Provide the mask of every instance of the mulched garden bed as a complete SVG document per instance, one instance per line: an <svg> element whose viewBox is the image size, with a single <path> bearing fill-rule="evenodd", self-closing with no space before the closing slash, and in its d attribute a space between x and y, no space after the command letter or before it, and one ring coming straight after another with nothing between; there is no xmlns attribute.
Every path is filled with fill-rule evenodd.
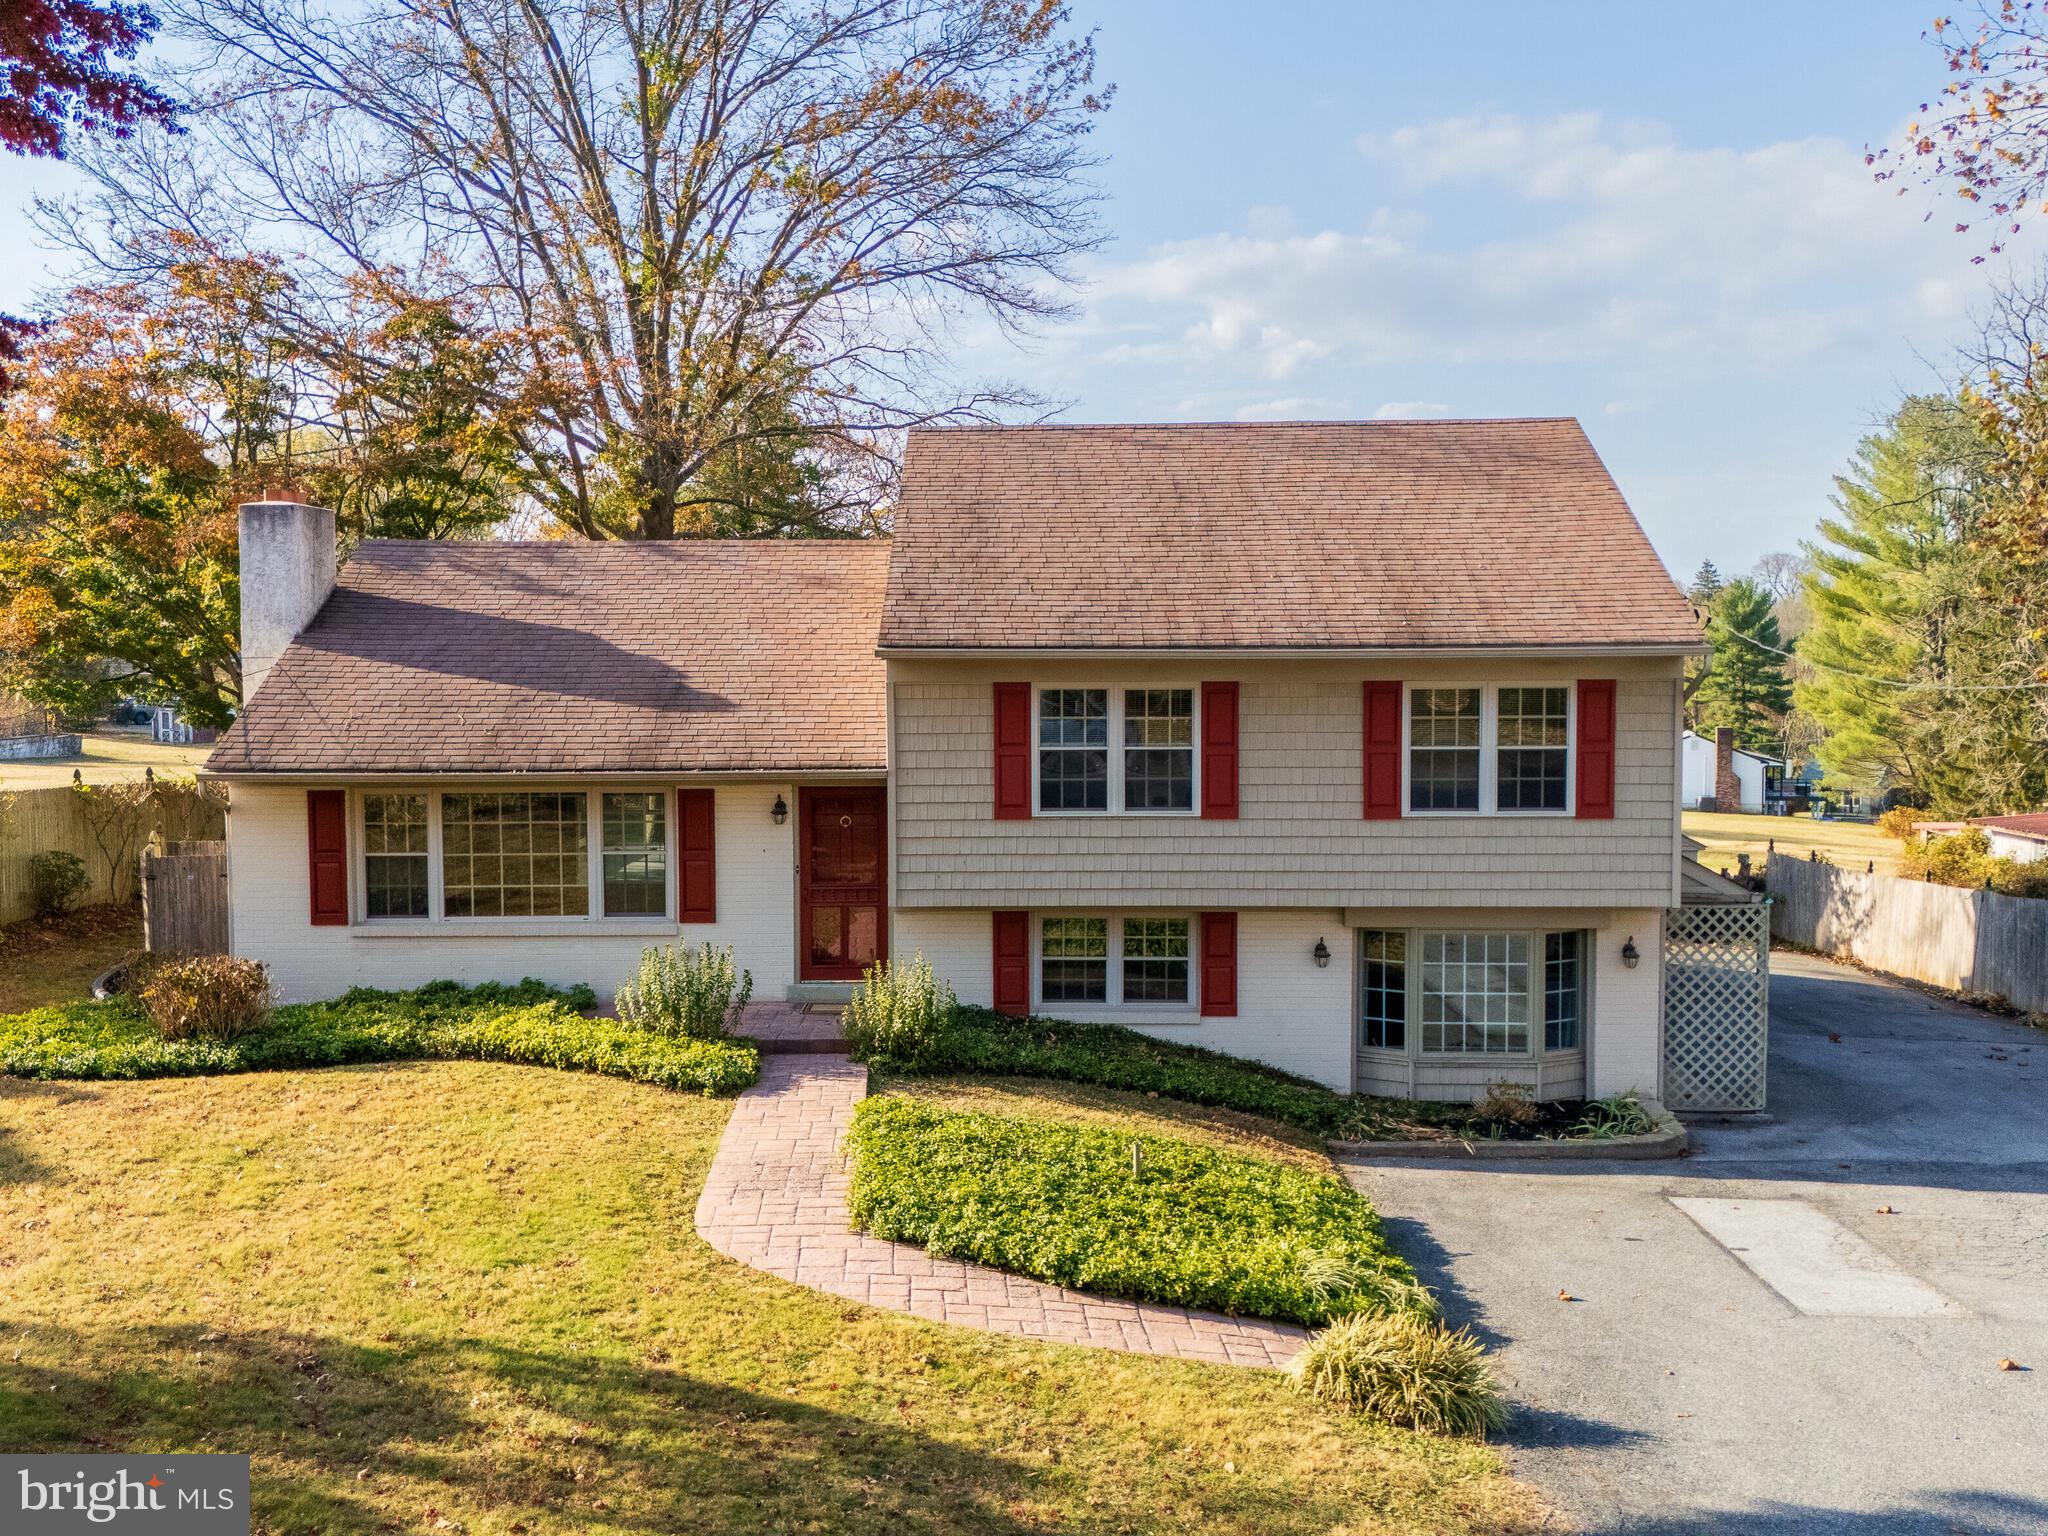
<svg viewBox="0 0 2048 1536"><path fill-rule="evenodd" d="M140 915L139 903L90 905L58 916L28 918L0 928L0 962L136 930Z"/></svg>

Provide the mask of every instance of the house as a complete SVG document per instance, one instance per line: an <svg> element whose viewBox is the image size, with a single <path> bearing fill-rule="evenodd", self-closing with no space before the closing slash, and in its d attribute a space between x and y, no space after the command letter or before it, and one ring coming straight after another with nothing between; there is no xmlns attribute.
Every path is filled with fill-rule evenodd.
<svg viewBox="0 0 2048 1536"><path fill-rule="evenodd" d="M870 963L922 952L970 1004L1101 1021L1271 1062L1344 1090L1463 1099L1510 1078L1549 1098L1659 1089L1661 919L1679 900L1679 718L1682 660L1699 646L1694 620L1576 422L1534 421L943 429L911 433L892 540L644 544L363 543L335 581L332 514L288 503L242 509L247 707L205 769L228 787L233 948L266 963L284 997L327 996L350 986L534 975L610 988L658 941L731 943L763 996L839 997Z"/></svg>
<svg viewBox="0 0 2048 1536"><path fill-rule="evenodd" d="M1774 800L1789 798L1783 761L1734 746L1734 731L1725 727L1716 729L1711 740L1687 729L1681 735L1682 808L1762 814Z"/></svg>
<svg viewBox="0 0 2048 1536"><path fill-rule="evenodd" d="M1990 856L2011 858L2022 864L2048 858L2048 811L2007 815L1970 818L1962 821L1931 821L1914 823L1914 832L1924 841L1931 836L1948 835L1973 827L1986 831Z"/></svg>

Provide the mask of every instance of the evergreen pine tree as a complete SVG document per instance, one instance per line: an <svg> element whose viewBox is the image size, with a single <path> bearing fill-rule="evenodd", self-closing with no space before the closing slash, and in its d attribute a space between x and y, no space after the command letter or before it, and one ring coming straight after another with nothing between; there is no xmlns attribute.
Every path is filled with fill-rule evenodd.
<svg viewBox="0 0 2048 1536"><path fill-rule="evenodd" d="M1751 579L1741 578L1722 587L1712 600L1707 637L1712 650L1707 671L1694 700L1703 729L1734 728L1737 744L1749 750L1770 751L1779 744L1779 723L1792 704L1791 684L1787 674L1781 636L1769 593Z"/></svg>

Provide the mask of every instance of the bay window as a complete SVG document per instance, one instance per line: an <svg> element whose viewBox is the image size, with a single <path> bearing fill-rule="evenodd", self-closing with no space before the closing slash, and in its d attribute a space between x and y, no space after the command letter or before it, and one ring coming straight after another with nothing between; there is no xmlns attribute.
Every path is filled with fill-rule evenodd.
<svg viewBox="0 0 2048 1536"><path fill-rule="evenodd" d="M1197 691L1193 687L1163 688L1039 688L1034 717L1035 806L1038 814L1089 813L1194 813L1197 803Z"/></svg>
<svg viewBox="0 0 2048 1536"><path fill-rule="evenodd" d="M1570 813L1573 721L1572 687L1561 685L1412 686L1407 693L1405 760L1406 813L1519 814Z"/></svg>
<svg viewBox="0 0 2048 1536"><path fill-rule="evenodd" d="M1581 1049L1585 1016L1584 934L1578 932L1365 930L1359 934L1358 1042L1362 1050L1440 1058L1508 1058Z"/></svg>

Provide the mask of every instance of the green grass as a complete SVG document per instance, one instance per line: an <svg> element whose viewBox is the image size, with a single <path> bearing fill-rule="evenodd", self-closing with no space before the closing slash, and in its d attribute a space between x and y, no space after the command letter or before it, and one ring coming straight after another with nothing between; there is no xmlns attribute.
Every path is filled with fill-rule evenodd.
<svg viewBox="0 0 2048 1536"><path fill-rule="evenodd" d="M1810 817L1688 811L1682 813L1683 832L1704 844L1699 860L1706 868L1733 873L1738 853L1750 854L1753 868L1760 872L1766 863L1768 845L1775 842L1776 856L1805 860L1816 850L1839 866L1860 871L1874 861L1877 873L1896 873L1903 845L1865 823L1814 820Z"/></svg>
<svg viewBox="0 0 2048 1536"><path fill-rule="evenodd" d="M1174 1138L1129 1136L1118 1130L952 1109L923 1099L880 1096L859 1104L846 1142L852 1158L851 1207L854 1225L878 1237L915 1243L940 1256L970 1260L1059 1285L1138 1300L1311 1324L1363 1310L1428 1310L1425 1297L1406 1264L1388 1250L1371 1204L1331 1172L1313 1172Z"/></svg>
<svg viewBox="0 0 2048 1536"><path fill-rule="evenodd" d="M1544 1512L1488 1448L1383 1428L1301 1397L1281 1374L1027 1343L858 1307L723 1260L695 1237L690 1218L729 1105L610 1079L490 1063L428 1062L221 1078L87 1084L0 1082L0 1445L12 1451L206 1450L252 1454L257 1532L368 1536L388 1531L544 1536L672 1531L1023 1536L1027 1533L1407 1536L1535 1532Z"/></svg>
<svg viewBox="0 0 2048 1536"><path fill-rule="evenodd" d="M203 1075L412 1059L481 1059L540 1065L626 1078L672 1089L710 1093L734 1093L756 1080L759 1056L751 1041L667 1038L607 1018L584 1018L576 1011L594 1002L587 986L562 993L530 979L515 986L438 983L407 992L352 991L335 1001L279 1007L259 1030L232 1040L163 1040L129 1000L70 1002L0 1017L0 1073L26 1078L91 1080Z"/></svg>

